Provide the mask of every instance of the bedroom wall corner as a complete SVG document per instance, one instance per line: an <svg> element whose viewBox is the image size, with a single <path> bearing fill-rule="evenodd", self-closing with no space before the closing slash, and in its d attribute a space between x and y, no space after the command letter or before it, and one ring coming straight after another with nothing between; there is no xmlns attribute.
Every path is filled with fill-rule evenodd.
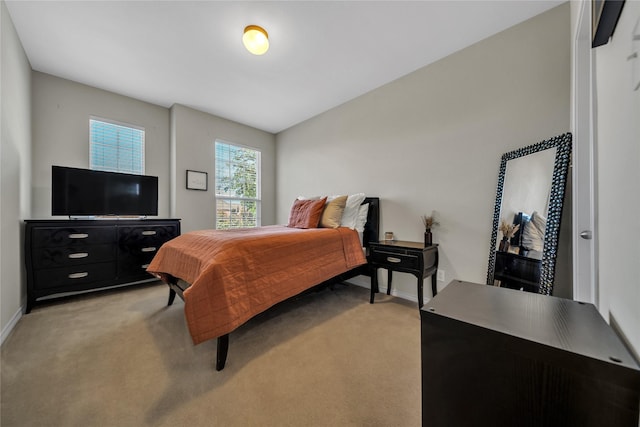
<svg viewBox="0 0 640 427"><path fill-rule="evenodd" d="M0 315L1 343L5 340L21 316L23 303L26 297L26 284L23 254L23 220L29 218L31 207L30 189L31 185L31 66L16 32L5 2L0 0L0 65L0 183L2 196L0 200Z"/></svg>
<svg viewBox="0 0 640 427"><path fill-rule="evenodd" d="M214 141L218 139L255 148L261 151L261 171L262 225L275 224L275 138L273 134L178 104L174 104L171 108L173 166L175 170L175 208L175 217L181 219L181 228L183 233L189 231L215 228L214 167L215 158ZM186 190L186 170L202 171L208 173L208 191Z"/></svg>

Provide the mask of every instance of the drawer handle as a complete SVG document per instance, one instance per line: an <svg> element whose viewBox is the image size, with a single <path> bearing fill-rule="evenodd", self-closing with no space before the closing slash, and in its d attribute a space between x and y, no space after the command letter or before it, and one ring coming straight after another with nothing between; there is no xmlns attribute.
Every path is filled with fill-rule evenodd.
<svg viewBox="0 0 640 427"><path fill-rule="evenodd" d="M157 232L153 230L145 230L147 231L142 231L142 235L146 236L150 236L158 234L157 233Z"/></svg>
<svg viewBox="0 0 640 427"><path fill-rule="evenodd" d="M87 272L79 272L77 273L72 273L68 275L68 278L73 279L77 279L86 277L90 274Z"/></svg>
<svg viewBox="0 0 640 427"><path fill-rule="evenodd" d="M88 257L89 254L87 253L72 253L68 255L68 258L73 259L79 259Z"/></svg>
<svg viewBox="0 0 640 427"><path fill-rule="evenodd" d="M142 265L141 266L142 269L147 269L149 266L149 264L144 264Z"/></svg>
<svg viewBox="0 0 640 427"><path fill-rule="evenodd" d="M142 252L154 252L156 251L156 247L146 247L141 249Z"/></svg>
<svg viewBox="0 0 640 427"><path fill-rule="evenodd" d="M387 261L394 263L400 263L402 260L400 258L392 257L387 257Z"/></svg>
<svg viewBox="0 0 640 427"><path fill-rule="evenodd" d="M89 237L90 236L86 233L73 233L68 236L71 239L84 239Z"/></svg>

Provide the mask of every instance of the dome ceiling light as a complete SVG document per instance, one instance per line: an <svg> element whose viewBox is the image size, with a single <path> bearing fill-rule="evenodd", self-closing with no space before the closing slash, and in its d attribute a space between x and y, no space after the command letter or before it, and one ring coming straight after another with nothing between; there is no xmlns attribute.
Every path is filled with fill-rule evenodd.
<svg viewBox="0 0 640 427"><path fill-rule="evenodd" d="M242 39L244 45L249 52L255 55L261 55L265 53L269 48L268 33L262 27L255 25L248 25L244 30L244 34Z"/></svg>

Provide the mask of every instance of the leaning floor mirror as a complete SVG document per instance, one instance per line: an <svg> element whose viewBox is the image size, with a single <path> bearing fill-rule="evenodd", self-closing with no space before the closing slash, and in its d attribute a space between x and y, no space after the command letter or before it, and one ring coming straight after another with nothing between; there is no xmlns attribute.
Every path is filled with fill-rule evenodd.
<svg viewBox="0 0 640 427"><path fill-rule="evenodd" d="M544 141L506 153L501 158L497 187L488 265L487 284L549 295L553 290L559 231L571 154L572 135L567 133Z"/></svg>

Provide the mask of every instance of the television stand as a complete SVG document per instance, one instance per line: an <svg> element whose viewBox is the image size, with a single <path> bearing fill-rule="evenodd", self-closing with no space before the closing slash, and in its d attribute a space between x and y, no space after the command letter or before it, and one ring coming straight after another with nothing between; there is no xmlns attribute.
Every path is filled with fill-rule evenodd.
<svg viewBox="0 0 640 427"><path fill-rule="evenodd" d="M75 293L155 280L153 276L146 272L146 267L162 244L180 234L180 219L72 219L52 220L26 220L25 239L25 260L27 275L27 300L26 313L29 313L39 299L45 297L54 297L58 294Z"/></svg>

